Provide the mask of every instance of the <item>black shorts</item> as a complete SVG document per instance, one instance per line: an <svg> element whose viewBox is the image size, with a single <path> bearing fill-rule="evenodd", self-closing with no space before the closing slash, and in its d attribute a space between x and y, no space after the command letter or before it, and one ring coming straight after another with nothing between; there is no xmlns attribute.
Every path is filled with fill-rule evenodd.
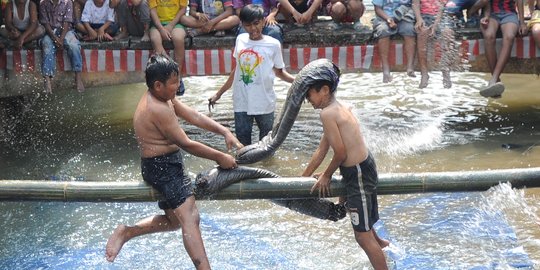
<svg viewBox="0 0 540 270"><path fill-rule="evenodd" d="M175 209L181 205L189 197L193 195L193 189L190 178L184 174L182 157L180 149L178 151L160 156L149 158L141 158L141 167L143 180L161 193L165 198L165 200L159 202L159 207L164 210L167 209Z"/></svg>
<svg viewBox="0 0 540 270"><path fill-rule="evenodd" d="M355 231L362 232L370 231L373 226L379 219L378 211L377 194L376 190L378 182L378 174L377 174L375 161L370 152L367 158L361 163L355 166L349 167L340 166L340 172L342 176L342 180L345 186L347 195L347 201L346 206L350 215L352 226Z"/></svg>

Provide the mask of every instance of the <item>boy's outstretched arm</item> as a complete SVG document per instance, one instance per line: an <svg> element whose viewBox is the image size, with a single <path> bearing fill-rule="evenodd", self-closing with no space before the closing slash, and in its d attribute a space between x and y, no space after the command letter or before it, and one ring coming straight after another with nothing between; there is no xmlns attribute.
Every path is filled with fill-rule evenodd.
<svg viewBox="0 0 540 270"><path fill-rule="evenodd" d="M230 89L232 86L235 74L236 63L237 62L233 61L232 66L232 70L226 82L225 83L213 96L208 99L209 103L209 110L211 105L212 109L213 107L216 103L221 97L223 93Z"/></svg>
<svg viewBox="0 0 540 270"><path fill-rule="evenodd" d="M173 104L176 116L182 118L188 122L200 128L210 131L214 133L223 135L228 149L230 150L234 148L242 148L243 146L233 134L230 130L215 121L209 117L184 104L177 99L172 99Z"/></svg>
<svg viewBox="0 0 540 270"><path fill-rule="evenodd" d="M295 77L293 76L284 69L281 69L275 68L273 69L276 76L282 80L283 80L287 82L291 83L294 81Z"/></svg>
<svg viewBox="0 0 540 270"><path fill-rule="evenodd" d="M345 160L347 156L345 146L342 141L340 131L336 122L334 114L323 111L321 114L321 120L323 123L324 134L328 144L333 150L334 154L330 163L322 174L319 176L317 181L312 188L311 191L312 192L318 188L319 190L319 196L323 197L331 195L330 192L330 181L333 174Z"/></svg>
<svg viewBox="0 0 540 270"><path fill-rule="evenodd" d="M303 177L311 177L315 171L320 165L324 159L329 149L329 145L323 133L319 146L312 156L310 161L302 174Z"/></svg>

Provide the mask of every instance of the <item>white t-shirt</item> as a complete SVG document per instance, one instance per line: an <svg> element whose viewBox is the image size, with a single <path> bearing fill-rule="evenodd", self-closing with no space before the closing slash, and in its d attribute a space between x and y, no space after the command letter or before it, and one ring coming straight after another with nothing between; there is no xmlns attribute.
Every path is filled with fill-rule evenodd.
<svg viewBox="0 0 540 270"><path fill-rule="evenodd" d="M102 7L97 7L92 0L88 0L85 4L81 17L81 22L86 22L92 24L103 24L108 21L113 22L115 21L115 14L113 9L109 7L109 0L105 0Z"/></svg>
<svg viewBox="0 0 540 270"><path fill-rule="evenodd" d="M235 48L233 55L236 60L236 66L233 84L233 108L235 112L247 112L248 115L258 115L271 113L275 110L276 96L275 92L273 88L275 75L273 68L281 69L285 67L279 41L269 36L263 35L263 39L259 40L249 40L249 33L244 33L237 36Z"/></svg>

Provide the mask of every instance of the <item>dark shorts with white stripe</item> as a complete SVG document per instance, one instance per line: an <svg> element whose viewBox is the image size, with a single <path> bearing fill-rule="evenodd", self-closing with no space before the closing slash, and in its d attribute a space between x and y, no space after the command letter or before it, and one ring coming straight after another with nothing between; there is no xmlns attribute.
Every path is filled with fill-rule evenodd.
<svg viewBox="0 0 540 270"><path fill-rule="evenodd" d="M347 199L346 206L350 216L353 229L359 232L366 232L371 230L373 226L379 219L378 211L377 194L378 175L377 173L375 161L370 152L367 158L361 163L355 166L349 167L340 166L340 172L342 176L342 180L347 192Z"/></svg>

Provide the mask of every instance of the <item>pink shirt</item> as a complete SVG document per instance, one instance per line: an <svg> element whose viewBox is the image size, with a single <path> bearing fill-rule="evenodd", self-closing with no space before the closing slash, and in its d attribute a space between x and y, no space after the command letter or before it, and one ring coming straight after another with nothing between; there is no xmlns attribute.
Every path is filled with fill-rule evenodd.
<svg viewBox="0 0 540 270"><path fill-rule="evenodd" d="M430 15L434 15L434 16L438 14L440 9L445 7L444 6L447 0L421 0L420 3L420 13L423 14Z"/></svg>

